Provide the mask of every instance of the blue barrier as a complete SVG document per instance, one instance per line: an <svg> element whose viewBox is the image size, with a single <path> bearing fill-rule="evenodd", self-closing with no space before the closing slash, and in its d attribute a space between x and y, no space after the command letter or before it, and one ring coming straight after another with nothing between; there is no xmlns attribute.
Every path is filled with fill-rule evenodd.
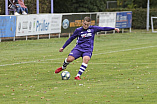
<svg viewBox="0 0 157 104"><path fill-rule="evenodd" d="M15 37L16 29L16 16L0 16L0 38L3 37Z"/></svg>
<svg viewBox="0 0 157 104"><path fill-rule="evenodd" d="M132 12L117 12L116 17L116 28L131 28L132 20Z"/></svg>

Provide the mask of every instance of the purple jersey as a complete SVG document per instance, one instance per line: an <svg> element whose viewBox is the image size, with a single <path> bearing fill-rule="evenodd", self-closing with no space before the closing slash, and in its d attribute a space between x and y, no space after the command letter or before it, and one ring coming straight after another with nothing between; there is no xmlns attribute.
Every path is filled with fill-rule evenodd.
<svg viewBox="0 0 157 104"><path fill-rule="evenodd" d="M82 52L88 52L86 51L90 52L94 51L93 50L94 41L95 33L101 31L106 31L113 30L116 28L107 27L91 26L89 26L88 29L84 29L83 27L77 28L74 32L72 36L71 34L71 36L65 43L62 48L64 48L68 45L76 38L77 38L77 43L75 47L73 48L76 49Z"/></svg>

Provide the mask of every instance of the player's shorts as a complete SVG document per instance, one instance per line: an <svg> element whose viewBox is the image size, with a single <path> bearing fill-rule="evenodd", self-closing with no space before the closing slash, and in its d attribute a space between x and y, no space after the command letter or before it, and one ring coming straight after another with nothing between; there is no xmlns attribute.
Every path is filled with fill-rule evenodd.
<svg viewBox="0 0 157 104"><path fill-rule="evenodd" d="M69 54L69 56L72 56L76 59L80 57L84 58L82 57L86 56L89 56L91 59L92 55L92 52L89 51L83 52L76 49L73 49Z"/></svg>

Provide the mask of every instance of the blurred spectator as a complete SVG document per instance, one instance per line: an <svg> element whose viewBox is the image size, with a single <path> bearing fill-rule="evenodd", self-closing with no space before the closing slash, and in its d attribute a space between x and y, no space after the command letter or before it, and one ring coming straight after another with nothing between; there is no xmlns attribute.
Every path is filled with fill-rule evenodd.
<svg viewBox="0 0 157 104"><path fill-rule="evenodd" d="M22 9L20 9L22 14L28 14L28 9L25 5L23 1L24 0L16 0L14 1L18 1L17 5L21 6Z"/></svg>
<svg viewBox="0 0 157 104"><path fill-rule="evenodd" d="M9 0L9 6L8 6L11 10L16 11L15 0Z"/></svg>
<svg viewBox="0 0 157 104"><path fill-rule="evenodd" d="M22 0L9 0L12 4L13 2L13 7L17 8L16 9L16 12L14 13L15 15L24 14L22 15L28 14L28 8L27 8Z"/></svg>

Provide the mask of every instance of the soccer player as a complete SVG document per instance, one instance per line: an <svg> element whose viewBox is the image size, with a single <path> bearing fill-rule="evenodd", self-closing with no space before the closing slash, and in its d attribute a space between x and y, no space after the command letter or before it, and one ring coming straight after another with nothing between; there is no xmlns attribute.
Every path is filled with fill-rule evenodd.
<svg viewBox="0 0 157 104"><path fill-rule="evenodd" d="M82 57L83 61L83 62L78 72L78 73L75 78L77 80L81 80L80 77L85 70L86 70L87 66L88 63L92 56L94 41L94 39L96 32L103 31L115 30L115 31L119 32L119 29L118 28L106 27L93 26L89 25L91 24L91 18L89 17L85 17L82 23L82 27L77 28L71 36L65 43L62 48L59 49L59 52L63 52L64 49L76 38L77 38L77 43L76 45L69 54L67 58L66 57L63 63L63 66L58 68L58 69L55 70L55 73L58 73L65 69L66 69L67 65L71 62L79 58L80 57Z"/></svg>

